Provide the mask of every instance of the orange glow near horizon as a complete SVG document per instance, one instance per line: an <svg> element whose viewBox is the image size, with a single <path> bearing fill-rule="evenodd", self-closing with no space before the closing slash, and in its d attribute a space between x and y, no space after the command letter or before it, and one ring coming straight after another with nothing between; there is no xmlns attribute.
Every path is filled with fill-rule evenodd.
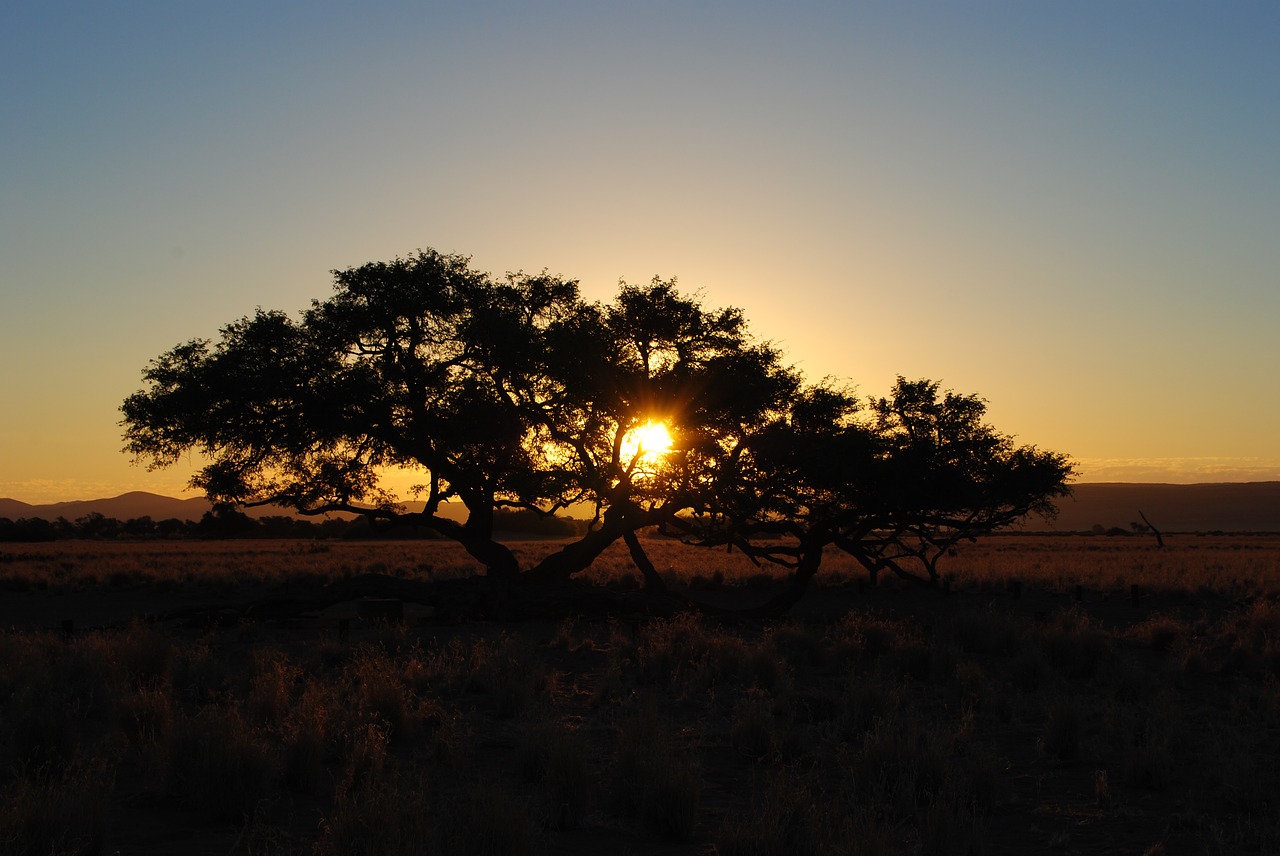
<svg viewBox="0 0 1280 856"><path fill-rule="evenodd" d="M182 342L218 338L220 328L261 308L295 318L335 292L332 273L429 249L471 257L471 268L502 284L504 272L541 272L575 281L585 302L609 305L619 284L669 280L709 311L740 310L755 344L773 347L810 382L854 387L859 398L886 395L900 375L985 399L996 431L1078 460L1080 482L1188 483L1280 480L1280 356L1274 329L1280 314L1280 185L1275 168L1280 92L1280 4L1184 4L1156 17L1125 3L947 4L838 3L820 4L517 4L451 4L447 14L405 14L399 3L329 4L304 24L278 4L256 4L252 27L231 4L113 4L110 14L65 16L57 4L8 3L5 77L24 89L0 150L7 206L0 206L0 250L5 262L0 347L0 497L38 505L103 498L135 490L182 497L200 456L151 472L122 452L121 402L138 390L150 361ZM679 412L659 395L635 399L621 427L641 477L674 464L694 437L673 422L677 453L639 431ZM389 473L386 484L403 497L422 474ZM592 439L611 458L617 422ZM193 46L174 63L174 44Z"/></svg>

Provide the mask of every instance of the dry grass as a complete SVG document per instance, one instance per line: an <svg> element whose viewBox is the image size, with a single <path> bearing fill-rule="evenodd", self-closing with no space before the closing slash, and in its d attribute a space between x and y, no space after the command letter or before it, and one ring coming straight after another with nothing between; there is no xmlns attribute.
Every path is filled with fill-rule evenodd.
<svg viewBox="0 0 1280 856"><path fill-rule="evenodd" d="M370 572L414 579L439 580L474 574L481 570L459 545L448 541L322 542L235 540L114 542L77 541L0 545L0 589L19 592L129 591L143 587L252 586L283 589L306 582L327 582ZM1087 592L1127 594L1134 583L1151 592L1215 593L1232 597L1280 595L1280 535L1171 535L1164 550L1155 550L1147 538L1131 537L1017 535L996 537L961 546L940 567L958 589L1004 591L1013 580L1058 594L1072 594L1079 585ZM784 576L784 571L757 568L737 552L691 549L669 539L647 539L645 547L662 576L696 590L759 584L763 578ZM614 545L580 576L590 584L619 587L638 584L638 577L624 546ZM867 572L852 559L834 550L826 557L818 580L828 586L868 581ZM513 552L528 564L558 547L554 540L515 542ZM892 577L882 576L881 585L898 586Z"/></svg>
<svg viewBox="0 0 1280 856"><path fill-rule="evenodd" d="M1280 772L1280 609L1275 590L1280 539L1176 539L1161 553L1139 540L1025 537L965 548L949 567L958 574L950 594L918 590L888 578L873 590L835 566L789 621L724 624L688 613L669 619L569 617L553 622L448 624L425 616L398 623L354 621L340 638L337 613L255 624L145 623L118 620L122 610L368 572L428 577L469 572L443 544L336 544L308 553L295 544L30 544L0 560L0 578L29 581L6 594L8 632L0 633L0 853L164 852L144 829L165 829L167 850L282 854L618 852L687 854L1121 852L1267 853L1280 846ZM756 569L657 540L649 546L659 568L678 583L702 577L708 591L754 593ZM84 617L65 635L60 616L96 604L111 626L94 630ZM625 556L610 555L592 574L604 585L625 585ZM1140 606L1129 600L1133 583L1143 586Z"/></svg>

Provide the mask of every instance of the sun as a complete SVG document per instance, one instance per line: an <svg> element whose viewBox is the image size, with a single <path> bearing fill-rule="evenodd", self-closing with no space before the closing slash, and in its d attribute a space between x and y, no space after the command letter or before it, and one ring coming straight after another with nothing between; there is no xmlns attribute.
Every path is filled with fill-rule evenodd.
<svg viewBox="0 0 1280 856"><path fill-rule="evenodd" d="M652 468L672 449L673 439L666 424L658 421L649 421L629 431L624 438L621 450L621 462L624 467L634 467L641 470Z"/></svg>

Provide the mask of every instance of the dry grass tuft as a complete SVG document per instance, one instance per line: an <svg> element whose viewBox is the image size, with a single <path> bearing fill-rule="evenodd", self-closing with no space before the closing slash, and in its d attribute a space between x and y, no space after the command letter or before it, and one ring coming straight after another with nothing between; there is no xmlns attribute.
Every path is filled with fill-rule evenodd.
<svg viewBox="0 0 1280 856"><path fill-rule="evenodd" d="M222 707L210 706L191 718L181 717L173 724L172 777L171 787L190 805L205 813L209 819L217 821L238 821L250 816L261 801L273 796L279 781L279 768L267 737L247 720L236 706Z"/></svg>
<svg viewBox="0 0 1280 856"><path fill-rule="evenodd" d="M1081 717L1076 703L1069 698L1062 698L1052 705L1039 744L1042 751L1060 760L1069 761L1078 757L1081 747Z"/></svg>
<svg viewBox="0 0 1280 856"><path fill-rule="evenodd" d="M701 789L701 780L696 766L677 738L675 726L661 716L652 706L625 718L618 728L614 769L614 789L619 804L646 829L666 839L686 841L692 838L696 829Z"/></svg>
<svg viewBox="0 0 1280 856"><path fill-rule="evenodd" d="M959 552L951 594L916 590L888 577L877 588L818 589L788 621L730 623L690 614L664 619L591 617L509 624L451 623L417 614L397 623L359 623L342 639L329 616L198 627L163 621L68 633L14 629L0 634L0 853L77 853L127 851L109 820L120 809L173 825L179 815L192 838L173 847L224 852L239 828L239 852L265 854L558 852L565 849L672 849L727 854L1065 852L1104 838L1135 854L1157 841L1170 852L1277 852L1280 842L1274 795L1279 792L1280 622L1274 543L1175 540L1161 553L1116 540L1010 538ZM305 588L377 565L397 574L469 574L436 544L330 545L318 552L258 543L29 551L32 557L0 560L0 575L30 578L31 594L11 592L18 604L89 603L101 588L113 604L122 596L216 599L285 584ZM758 571L730 564L724 554L681 553L675 544L648 544L662 574L678 586L698 575L723 600L737 596ZM624 552L607 556L600 572L616 583L631 573ZM1132 582L1142 585L1143 607L1128 602ZM1024 583L1017 599L1005 585L1014 578ZM529 544L530 556L555 545Z"/></svg>
<svg viewBox="0 0 1280 856"><path fill-rule="evenodd" d="M6 789L4 801L0 802L0 839L5 853L14 856L90 856L101 852L108 821L113 770L102 757L66 764L47 764L22 772Z"/></svg>
<svg viewBox="0 0 1280 856"><path fill-rule="evenodd" d="M518 761L524 778L537 786L534 805L545 829L560 831L578 828L587 809L591 787L587 748L579 735L552 721L536 723L527 731L520 746Z"/></svg>

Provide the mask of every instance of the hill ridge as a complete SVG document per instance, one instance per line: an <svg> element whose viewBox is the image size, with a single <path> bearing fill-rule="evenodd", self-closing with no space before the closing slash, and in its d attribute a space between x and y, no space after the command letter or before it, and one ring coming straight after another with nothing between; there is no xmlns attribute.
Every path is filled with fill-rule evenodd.
<svg viewBox="0 0 1280 856"><path fill-rule="evenodd" d="M1087 531L1096 526L1127 528L1140 519L1139 511L1164 532L1280 532L1280 481L1256 482L1212 482L1189 484L1110 482L1092 482L1073 485L1073 495L1059 502L1057 518L1048 521L1032 517L1019 528L1034 531ZM145 516L161 519L198 520L213 507L205 497L178 498L142 491L130 491L114 497L32 505L12 498L0 498L0 518L76 519L92 513L123 520ZM274 505L245 509L251 517L297 514ZM450 508L448 513L455 516L460 509Z"/></svg>

